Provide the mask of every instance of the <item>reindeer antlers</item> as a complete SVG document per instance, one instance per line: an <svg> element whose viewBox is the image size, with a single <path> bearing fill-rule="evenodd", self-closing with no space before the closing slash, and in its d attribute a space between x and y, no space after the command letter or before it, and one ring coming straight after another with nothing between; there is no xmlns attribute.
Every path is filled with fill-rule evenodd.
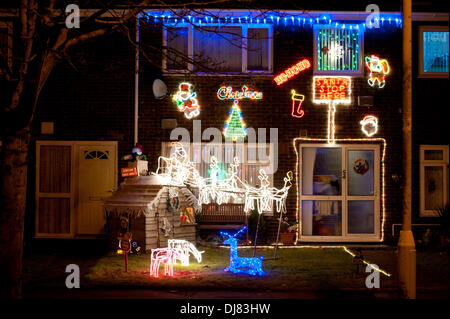
<svg viewBox="0 0 450 319"><path fill-rule="evenodd" d="M247 228L247 226L243 226L240 230L233 235L228 234L230 233L224 232L220 232L220 235L225 236L229 238L234 238L242 232Z"/></svg>

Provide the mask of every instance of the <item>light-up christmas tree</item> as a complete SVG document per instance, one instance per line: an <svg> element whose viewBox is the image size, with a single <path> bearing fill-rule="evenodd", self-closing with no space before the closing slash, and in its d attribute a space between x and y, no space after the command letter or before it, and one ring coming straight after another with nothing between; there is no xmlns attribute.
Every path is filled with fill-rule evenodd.
<svg viewBox="0 0 450 319"><path fill-rule="evenodd" d="M225 125L223 133L226 138L232 138L234 142L239 138L244 138L246 135L246 125L242 117L240 109L238 103L240 102L237 100L235 100L228 119Z"/></svg>

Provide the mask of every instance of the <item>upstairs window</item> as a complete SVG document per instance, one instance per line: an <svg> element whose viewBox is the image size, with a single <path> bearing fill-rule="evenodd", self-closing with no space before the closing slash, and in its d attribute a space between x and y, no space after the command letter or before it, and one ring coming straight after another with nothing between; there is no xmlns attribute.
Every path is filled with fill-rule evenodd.
<svg viewBox="0 0 450 319"><path fill-rule="evenodd" d="M363 75L363 65L362 61L363 53L363 31L359 26L353 27L336 26L338 27L316 25L314 28L314 73L322 75Z"/></svg>
<svg viewBox="0 0 450 319"><path fill-rule="evenodd" d="M419 28L419 77L439 77L448 78L449 66L449 34L448 27L432 26L423 26Z"/></svg>
<svg viewBox="0 0 450 319"><path fill-rule="evenodd" d="M215 73L255 73L270 74L272 70L272 30L271 26L235 25L220 26L216 25L198 28L191 25L184 27L166 27L163 32L163 45L165 49L163 56L163 70L169 73L192 72L200 74Z"/></svg>

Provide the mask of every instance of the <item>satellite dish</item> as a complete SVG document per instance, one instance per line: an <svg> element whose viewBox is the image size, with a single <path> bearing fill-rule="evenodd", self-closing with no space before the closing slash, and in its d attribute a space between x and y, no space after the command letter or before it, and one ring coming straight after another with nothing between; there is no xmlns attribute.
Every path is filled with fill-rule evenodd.
<svg viewBox="0 0 450 319"><path fill-rule="evenodd" d="M159 79L155 79L153 83L153 93L156 99L160 99L164 98L167 94L168 90L166 85L163 81Z"/></svg>

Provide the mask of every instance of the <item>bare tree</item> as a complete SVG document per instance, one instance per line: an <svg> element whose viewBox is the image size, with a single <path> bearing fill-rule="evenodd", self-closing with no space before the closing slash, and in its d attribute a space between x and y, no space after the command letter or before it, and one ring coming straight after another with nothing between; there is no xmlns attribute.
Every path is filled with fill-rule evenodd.
<svg viewBox="0 0 450 319"><path fill-rule="evenodd" d="M7 34L14 40L13 66L7 62L7 56L1 56L0 61L2 90L6 88L7 94L0 99L0 125L2 145L0 163L0 296L10 298L20 298L22 291L22 266L24 221L26 202L28 155L29 142L31 138L31 129L40 93L57 62L69 57L73 48L88 40L97 38L112 32L123 32L127 34L131 44L136 45L130 26L143 9L148 8L166 10L173 8L174 4L167 4L161 1L146 1L125 5L123 0L120 7L113 1L97 10L89 10L89 14L81 18L80 23L83 27L79 29L68 29L65 24L66 17L65 8L56 8L55 1L21 0L19 8L10 10L16 18L19 32ZM200 7L225 2L225 0L187 1L175 5L179 8ZM107 12L114 23L109 23L101 19ZM120 14L112 10L113 4L120 9ZM156 46L153 50L160 50Z"/></svg>

